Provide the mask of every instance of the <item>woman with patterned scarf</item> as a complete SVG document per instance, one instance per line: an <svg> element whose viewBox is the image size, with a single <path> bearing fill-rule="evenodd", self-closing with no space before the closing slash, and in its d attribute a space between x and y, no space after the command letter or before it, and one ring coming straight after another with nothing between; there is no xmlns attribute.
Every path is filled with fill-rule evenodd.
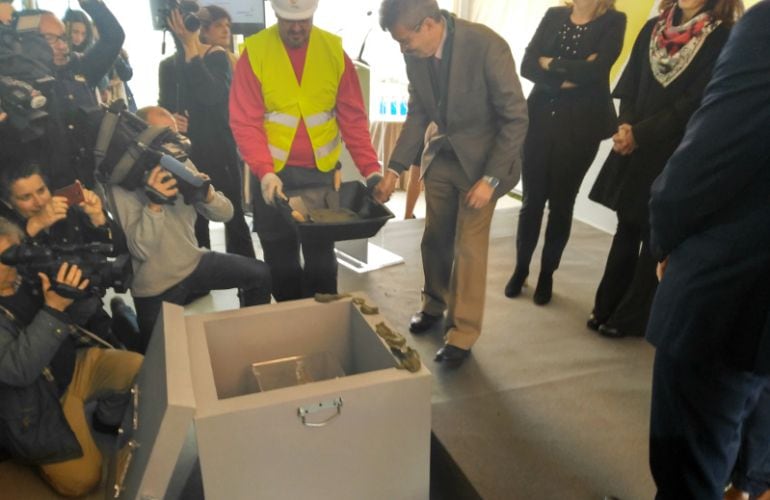
<svg viewBox="0 0 770 500"><path fill-rule="evenodd" d="M649 250L648 202L651 185L679 144L690 116L699 106L705 87L710 79L713 67L734 23L744 10L741 0L661 0L660 15L645 24L636 40L628 63L612 96L620 99L619 127L613 138L613 150L603 166L589 197L617 212L618 223L602 278L597 291L593 311L587 323L588 327L607 337L643 336L657 283L656 262Z"/></svg>

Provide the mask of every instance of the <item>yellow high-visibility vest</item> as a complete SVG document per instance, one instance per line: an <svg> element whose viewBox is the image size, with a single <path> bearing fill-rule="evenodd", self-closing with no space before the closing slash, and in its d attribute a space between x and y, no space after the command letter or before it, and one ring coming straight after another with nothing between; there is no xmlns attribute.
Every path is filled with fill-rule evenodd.
<svg viewBox="0 0 770 500"><path fill-rule="evenodd" d="M334 169L341 153L342 144L339 127L335 115L336 97L345 66L342 43L339 37L315 27L311 31L301 85L297 80L292 64L280 36L277 25L249 37L245 42L251 66L261 85L265 108L265 129L276 173L285 167L300 120L304 120L312 144L317 168L325 173Z"/></svg>

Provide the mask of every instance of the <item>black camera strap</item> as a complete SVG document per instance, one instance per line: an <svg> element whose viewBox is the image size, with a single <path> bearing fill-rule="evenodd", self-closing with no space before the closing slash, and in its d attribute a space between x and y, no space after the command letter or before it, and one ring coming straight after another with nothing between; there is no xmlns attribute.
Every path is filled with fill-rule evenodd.
<svg viewBox="0 0 770 500"><path fill-rule="evenodd" d="M159 136L168 129L165 127L148 127L139 134L132 144L128 146L125 153L116 164L111 175L109 180L111 184L118 184L124 180L140 157L148 151L149 145Z"/></svg>
<svg viewBox="0 0 770 500"><path fill-rule="evenodd" d="M119 119L119 114L113 112L108 110L102 119L98 132L96 144L94 147L94 154L96 169L98 170L104 160L106 153L116 129Z"/></svg>
<svg viewBox="0 0 770 500"><path fill-rule="evenodd" d="M81 334L81 339L89 343L95 344L101 347L108 349L116 349L116 347L111 344L94 333L78 325L74 325L75 329Z"/></svg>

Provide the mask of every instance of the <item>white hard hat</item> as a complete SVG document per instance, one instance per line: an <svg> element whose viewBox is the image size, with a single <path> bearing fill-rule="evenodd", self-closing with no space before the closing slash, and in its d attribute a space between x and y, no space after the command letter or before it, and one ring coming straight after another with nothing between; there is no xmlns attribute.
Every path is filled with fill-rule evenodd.
<svg viewBox="0 0 770 500"><path fill-rule="evenodd" d="M318 5L318 0L270 0L272 6L277 17L288 20L304 20L312 17Z"/></svg>

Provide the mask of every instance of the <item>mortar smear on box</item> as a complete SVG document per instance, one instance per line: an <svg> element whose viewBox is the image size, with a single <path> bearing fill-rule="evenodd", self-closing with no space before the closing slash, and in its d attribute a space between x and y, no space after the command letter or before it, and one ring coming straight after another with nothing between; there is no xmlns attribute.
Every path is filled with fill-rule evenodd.
<svg viewBox="0 0 770 500"><path fill-rule="evenodd" d="M399 362L398 368L407 370L414 373L420 370L421 366L421 360L418 352L406 345L406 340L404 336L388 327L383 321L376 325L376 332L388 345L393 354Z"/></svg>
<svg viewBox="0 0 770 500"><path fill-rule="evenodd" d="M376 325L376 332L386 343L397 360L399 369L405 369L413 373L418 372L421 367L421 359L419 353L412 348L406 345L406 340L404 336L388 327L383 321ZM374 315L379 314L379 307L368 304L364 298L355 296L351 296L351 294L327 294L317 293L314 297L315 301L321 303L329 303L352 297L352 304L358 306L363 315Z"/></svg>

